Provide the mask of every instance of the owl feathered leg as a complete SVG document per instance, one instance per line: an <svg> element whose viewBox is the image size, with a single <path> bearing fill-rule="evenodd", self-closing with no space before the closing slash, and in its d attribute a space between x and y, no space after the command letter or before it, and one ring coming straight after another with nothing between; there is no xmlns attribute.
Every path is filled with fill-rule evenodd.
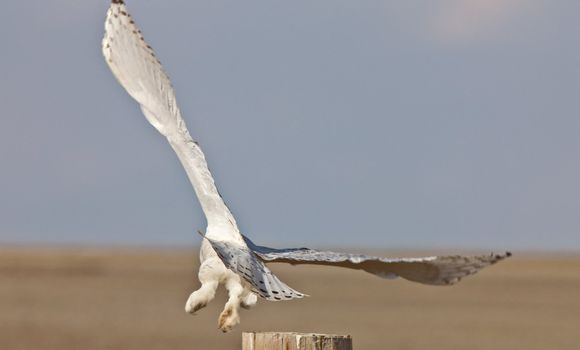
<svg viewBox="0 0 580 350"><path fill-rule="evenodd" d="M200 288L192 293L191 294L188 299L185 306L185 311L192 314L206 306L210 301L214 299L216 291L221 279L221 275L227 271L220 260L216 258L211 258L202 262L199 269L198 276L199 280L202 284Z"/></svg>
<svg viewBox="0 0 580 350"><path fill-rule="evenodd" d="M228 290L229 298L218 320L218 328L224 332L227 332L240 323L240 318L239 314L240 306L247 309L255 305L257 301L257 295L251 291L250 287L236 274L228 270L226 276L224 283L225 288Z"/></svg>
<svg viewBox="0 0 580 350"><path fill-rule="evenodd" d="M229 294L229 298L218 320L218 328L224 332L227 332L240 323L239 310L242 303L242 298L245 293L245 289L241 282L241 278L228 270L229 274L224 284Z"/></svg>

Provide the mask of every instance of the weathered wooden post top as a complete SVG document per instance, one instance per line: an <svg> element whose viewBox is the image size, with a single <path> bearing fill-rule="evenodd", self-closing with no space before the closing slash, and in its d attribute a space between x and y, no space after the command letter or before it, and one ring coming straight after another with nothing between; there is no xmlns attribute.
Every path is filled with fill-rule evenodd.
<svg viewBox="0 0 580 350"><path fill-rule="evenodd" d="M338 335L320 334L306 333L284 332L244 332L242 335L242 350L352 350L352 338L348 335Z"/></svg>

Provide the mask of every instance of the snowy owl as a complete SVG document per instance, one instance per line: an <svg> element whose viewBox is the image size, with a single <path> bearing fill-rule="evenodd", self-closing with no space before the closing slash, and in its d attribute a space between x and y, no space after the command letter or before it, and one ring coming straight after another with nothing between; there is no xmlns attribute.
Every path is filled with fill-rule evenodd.
<svg viewBox="0 0 580 350"><path fill-rule="evenodd" d="M106 19L102 50L107 63L119 83L138 103L147 120L166 138L181 162L194 189L207 219L207 227L203 237L200 253L201 263L198 274L201 287L190 295L184 309L192 314L204 307L213 299L218 285L223 284L228 291L229 298L218 320L218 327L226 333L240 322L239 307L249 308L257 303L257 296L273 301L301 298L306 295L298 292L281 281L266 267L265 262L284 262L292 264L311 264L336 266L362 270L384 278L401 277L411 281L433 285L451 285L485 267L508 257L511 253L476 256L453 256L392 259L315 250L306 248L276 249L256 245L240 232L235 219L219 194L200 147L191 137L177 105L173 89L168 77L152 49L146 42L122 0L112 0Z"/></svg>

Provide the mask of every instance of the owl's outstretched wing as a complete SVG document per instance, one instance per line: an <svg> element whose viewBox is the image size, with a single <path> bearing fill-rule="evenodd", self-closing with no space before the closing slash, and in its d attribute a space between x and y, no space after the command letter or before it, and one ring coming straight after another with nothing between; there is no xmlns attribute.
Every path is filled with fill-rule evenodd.
<svg viewBox="0 0 580 350"><path fill-rule="evenodd" d="M193 140L188 131L177 104L173 88L167 75L152 49L146 42L131 16L122 0L113 0L107 13L105 24L105 33L102 43L102 50L108 65L119 82L125 89L139 104L148 121L162 134L167 138L186 171L188 177L194 188L210 226L225 225L232 229L219 231L227 235L231 235L234 240L241 241L235 219L221 197L216 187L203 153L197 143Z"/></svg>
<svg viewBox="0 0 580 350"><path fill-rule="evenodd" d="M160 133L166 137L180 160L194 188L208 222L208 227L214 227L212 237L220 240L208 239L226 266L252 285L254 291L264 298L270 300L288 300L305 296L281 282L246 246L233 216L225 204L217 189L204 156L200 148L190 135L177 105L174 92L168 77L152 49L145 41L122 0L112 0L105 22L105 34L102 44L102 49L107 63L118 81L139 104L146 118Z"/></svg>
<svg viewBox="0 0 580 350"><path fill-rule="evenodd" d="M256 245L244 235L247 245L259 258L266 262L280 262L294 264L308 264L334 266L362 270L384 278L392 278L401 277L414 282L432 285L451 285L457 283L464 277L474 274L483 268L509 257L511 253L470 256L438 256L415 258L397 258L391 259L371 256L323 251L305 248L275 249Z"/></svg>

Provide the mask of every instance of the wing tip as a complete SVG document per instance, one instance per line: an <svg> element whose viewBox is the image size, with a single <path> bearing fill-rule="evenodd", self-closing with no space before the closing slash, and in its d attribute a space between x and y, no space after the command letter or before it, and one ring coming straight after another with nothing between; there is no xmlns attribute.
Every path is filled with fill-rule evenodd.
<svg viewBox="0 0 580 350"><path fill-rule="evenodd" d="M111 3L114 4L124 4L124 1L122 0L112 0Z"/></svg>
<svg viewBox="0 0 580 350"><path fill-rule="evenodd" d="M493 258L492 264L493 263L503 260L512 256L513 255L511 251L507 251L502 254L491 254Z"/></svg>

